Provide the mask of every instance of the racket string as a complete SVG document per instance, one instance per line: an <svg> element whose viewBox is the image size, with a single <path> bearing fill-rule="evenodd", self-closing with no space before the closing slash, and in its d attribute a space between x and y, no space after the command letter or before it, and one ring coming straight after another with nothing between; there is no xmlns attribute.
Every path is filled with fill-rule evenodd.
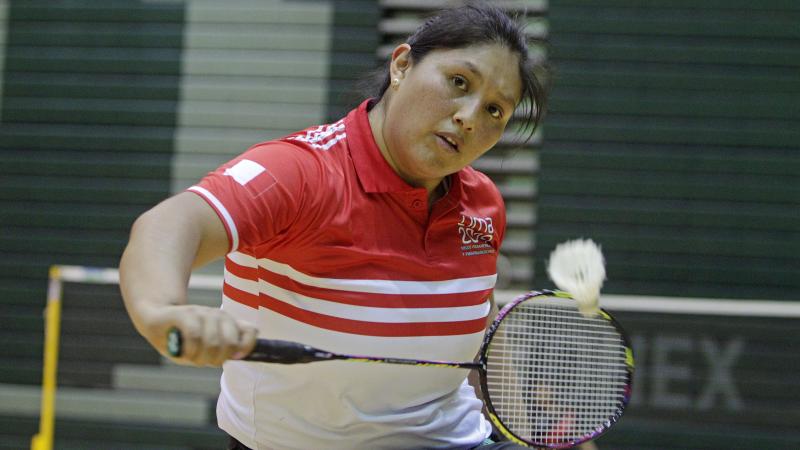
<svg viewBox="0 0 800 450"><path fill-rule="evenodd" d="M538 299L519 304L503 319L492 340L487 356L487 384L491 401L496 414L506 427L519 436L534 443L547 444L579 441L590 435L617 413L627 392L629 373L625 364L626 357L624 343L614 326L603 318L584 318L571 303L567 304L560 298L550 302Z"/></svg>

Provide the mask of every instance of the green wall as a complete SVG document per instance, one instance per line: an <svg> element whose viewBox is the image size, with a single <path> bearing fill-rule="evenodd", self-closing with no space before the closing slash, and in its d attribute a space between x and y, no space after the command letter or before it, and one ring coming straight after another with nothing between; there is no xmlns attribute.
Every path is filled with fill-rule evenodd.
<svg viewBox="0 0 800 450"><path fill-rule="evenodd" d="M42 310L46 299L46 280L50 264L116 266L127 238L128 229L137 215L169 194L173 139L178 109L184 14L182 4L129 1L115 1L104 7L90 1L52 2L12 1L8 3L0 130L0 162L3 174L0 183L0 331L0 383L39 383L43 334ZM117 309L117 305L98 304L91 313L102 319L106 308ZM107 319L130 328L122 312ZM67 372L75 368L66 360L61 367Z"/></svg>
<svg viewBox="0 0 800 450"><path fill-rule="evenodd" d="M547 257L558 241L588 236L601 243L609 266L605 293L766 300L800 300L800 70L800 3L789 1L691 0L551 0L549 7L549 60L554 69L554 84L541 153L535 257L535 286L548 287L545 269ZM796 350L797 318L754 318L730 316L613 312L631 335L637 364L632 404L618 425L598 442L601 449L625 450L799 448L797 428L800 399L794 386L800 372ZM660 301L646 296L639 301Z"/></svg>
<svg viewBox="0 0 800 450"><path fill-rule="evenodd" d="M800 279L800 125L800 3L777 0L756 2L667 0L637 1L611 0L553 0L550 5L550 60L555 68L555 83L542 154L536 241L536 285L545 284L544 260L558 241L573 237L591 237L603 244L608 261L607 292L678 296L798 300Z"/></svg>

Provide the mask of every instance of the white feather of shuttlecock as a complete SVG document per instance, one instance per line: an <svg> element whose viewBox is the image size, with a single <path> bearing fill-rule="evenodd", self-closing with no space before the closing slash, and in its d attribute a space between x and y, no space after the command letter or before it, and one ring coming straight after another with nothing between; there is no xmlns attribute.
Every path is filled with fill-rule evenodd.
<svg viewBox="0 0 800 450"><path fill-rule="evenodd" d="M594 315L598 311L600 290L606 277L605 262L600 247L593 241L589 239L578 239L564 242L556 246L550 256L547 270L549 276L559 289L568 293L577 301L580 312L586 316Z"/></svg>

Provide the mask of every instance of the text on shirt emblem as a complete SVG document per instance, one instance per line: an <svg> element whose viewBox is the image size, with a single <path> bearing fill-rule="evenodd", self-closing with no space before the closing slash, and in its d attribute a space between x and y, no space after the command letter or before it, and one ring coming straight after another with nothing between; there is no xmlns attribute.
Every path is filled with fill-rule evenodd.
<svg viewBox="0 0 800 450"><path fill-rule="evenodd" d="M495 253L494 247L491 244L494 238L494 229L491 217L475 217L462 214L458 226L458 232L461 242L462 255L467 256L474 256L484 254Z"/></svg>

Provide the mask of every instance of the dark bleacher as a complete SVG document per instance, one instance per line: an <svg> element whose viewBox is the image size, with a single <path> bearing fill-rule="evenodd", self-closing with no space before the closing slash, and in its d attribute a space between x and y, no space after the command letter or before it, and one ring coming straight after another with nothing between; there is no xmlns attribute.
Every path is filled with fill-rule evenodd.
<svg viewBox="0 0 800 450"><path fill-rule="evenodd" d="M661 0L646 2L619 0L566 0L553 3L549 11L551 55L556 74L545 144L541 153L536 256L536 284L547 284L543 267L547 254L560 240L588 235L602 243L609 262L607 292L678 296L796 300L800 281L800 215L796 214L800 203L800 78L800 36L796 24L800 17L799 4L780 0L758 2Z"/></svg>

